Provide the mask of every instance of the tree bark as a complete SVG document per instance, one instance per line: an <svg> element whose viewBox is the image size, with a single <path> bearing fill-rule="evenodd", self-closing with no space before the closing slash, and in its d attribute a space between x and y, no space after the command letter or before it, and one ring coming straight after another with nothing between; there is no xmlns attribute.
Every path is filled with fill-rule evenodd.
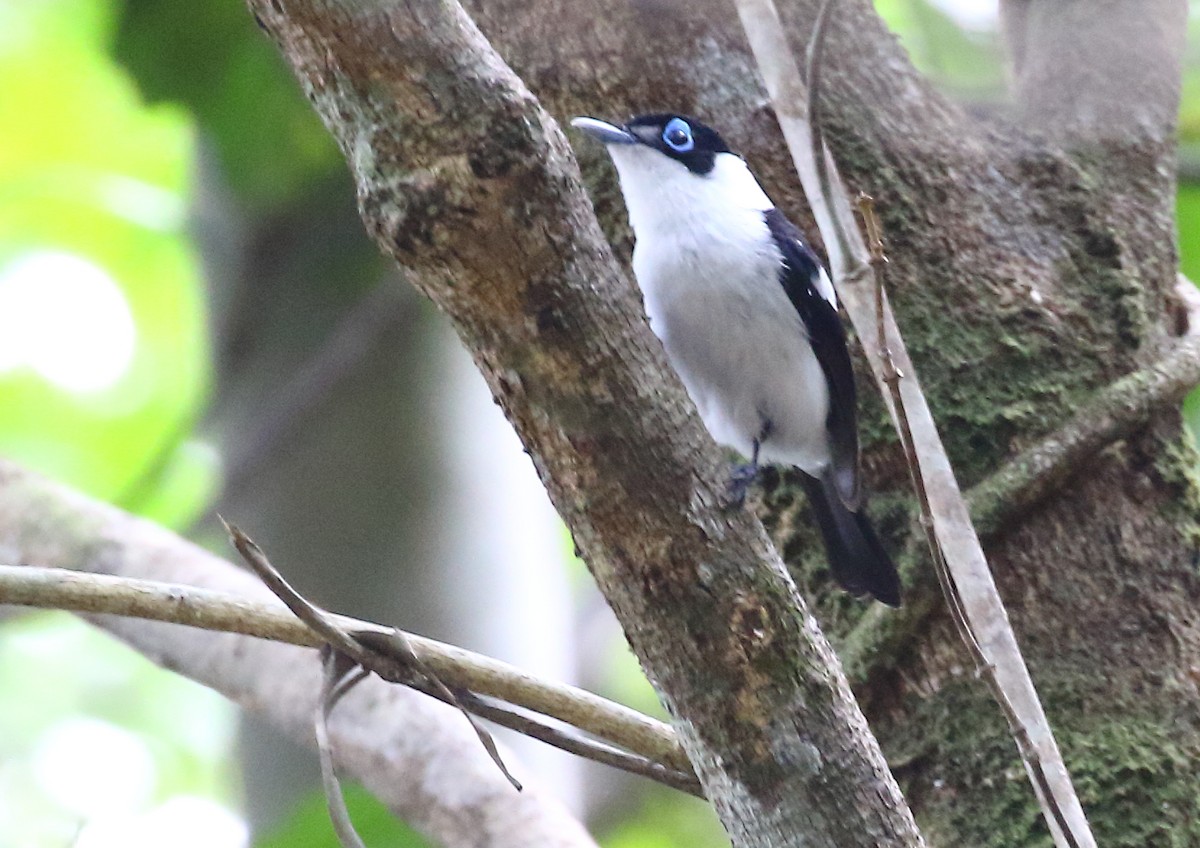
<svg viewBox="0 0 1200 848"><path fill-rule="evenodd" d="M250 3L261 23L275 37L351 164L367 229L408 269L414 282L448 313L534 458L535 464L639 657L676 719L686 751L733 839L739 845L920 845L920 838L840 675L836 660L808 615L756 521L724 507L724 467L641 316L633 285L618 270L596 225L564 139L547 115L454 3L264 2Z"/></svg>
<svg viewBox="0 0 1200 848"><path fill-rule="evenodd" d="M214 332L215 376L210 413L202 428L219 444L226 471L222 495L197 535L224 546L218 513L249 529L287 569L290 578L330 608L347 609L499 656L544 676L573 680L567 574L545 568L545 548L559 546L560 526L519 445L455 336L379 253L355 215L354 188L348 173L334 174L286 205L247 205L229 192L215 156L202 156L194 210ZM245 714L238 749L246 777L246 814L255 833L269 831L321 786L316 756L252 714ZM579 811L579 760L516 734L507 738L524 763ZM530 616L505 596L520 596L555 614ZM514 509L527 515L527 526L519 530L506 518ZM466 515L478 530L467 535L460 529ZM446 428L443 420L469 420L470 426Z"/></svg>
<svg viewBox="0 0 1200 848"><path fill-rule="evenodd" d="M1138 3L1121 0L1003 0L1005 34L1012 51L1016 101L1023 127L1083 146L1122 145L1146 139L1169 141L1168 130L1174 126L1180 92L1180 71L1187 21L1187 5L1177 0L1148 0Z"/></svg>
<svg viewBox="0 0 1200 848"><path fill-rule="evenodd" d="M929 88L865 0L846 0L832 21L824 103L829 139L849 184L877 197L890 244L892 300L962 484L984 484L1001 465L1086 407L1099 389L1166 354L1174 342L1170 305L1175 277L1172 135L1178 100L1183 1L1012 2L1006 8L1016 63L1017 122L980 125ZM1200 779L1200 724L1196 717L1200 638L1194 558L1200 526L1196 457L1175 410L1166 407L1131 435L1100 450L1056 491L989 531L991 563L1101 845L1172 845L1200 839L1194 784ZM1002 721L983 688L964 674L967 666L918 545L906 558L909 606L897 616L868 614L827 589L818 546L792 489L775 491L770 524L801 585L810 588L826 625L842 637L843 655L928 830L949 844L1049 844ZM593 2L490 0L468 4L480 25L552 114L614 116L666 108L704 115L745 155L778 203L793 214L802 209L799 190L730 5L714 2L599 0ZM913 535L904 466L880 407L869 396L862 426L876 517L898 547ZM630 244L615 180L601 152L584 148L580 155L599 216L615 245ZM781 7L795 46L804 45L818 2L792 0ZM448 121L442 140L423 136L422 143L449 149L458 126ZM430 103L401 100L401 111L420 116ZM465 107L456 116L466 125L477 113Z"/></svg>

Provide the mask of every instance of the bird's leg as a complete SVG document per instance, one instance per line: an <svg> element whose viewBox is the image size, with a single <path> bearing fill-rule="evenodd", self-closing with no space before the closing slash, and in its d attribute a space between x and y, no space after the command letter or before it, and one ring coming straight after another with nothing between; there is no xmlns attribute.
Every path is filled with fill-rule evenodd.
<svg viewBox="0 0 1200 848"><path fill-rule="evenodd" d="M749 487L756 481L759 470L759 463L758 458L761 445L760 440L756 438L753 442L751 462L747 464L739 464L734 466L728 485L732 508L739 508L744 504Z"/></svg>
<svg viewBox="0 0 1200 848"><path fill-rule="evenodd" d="M748 489L757 479L760 470L759 455L762 443L771 434L772 426L770 421L765 420L758 436L752 441L752 453L750 463L737 465L733 469L728 486L734 508L741 507L744 503Z"/></svg>

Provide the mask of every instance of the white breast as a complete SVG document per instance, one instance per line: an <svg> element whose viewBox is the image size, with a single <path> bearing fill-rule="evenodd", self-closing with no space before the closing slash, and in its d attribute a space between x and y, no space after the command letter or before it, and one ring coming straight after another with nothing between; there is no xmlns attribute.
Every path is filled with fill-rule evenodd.
<svg viewBox="0 0 1200 848"><path fill-rule="evenodd" d="M748 456L766 421L774 428L759 454L764 461L791 464L816 474L830 461L826 431L828 390L824 375L809 344L803 324L777 278L782 259L762 216L771 204L739 158L721 153L711 176L697 176L678 163L648 149L612 147L637 240L633 265L652 325L712 435L719 442ZM645 168L666 172L647 176Z"/></svg>

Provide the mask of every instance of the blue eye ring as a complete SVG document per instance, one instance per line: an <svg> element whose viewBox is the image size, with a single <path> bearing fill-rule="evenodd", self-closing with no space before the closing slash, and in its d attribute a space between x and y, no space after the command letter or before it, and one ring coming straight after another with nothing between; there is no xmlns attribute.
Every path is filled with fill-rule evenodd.
<svg viewBox="0 0 1200 848"><path fill-rule="evenodd" d="M671 149L679 153L686 153L692 150L695 144L691 128L687 122L680 118L673 118L665 126L661 136L664 143Z"/></svg>

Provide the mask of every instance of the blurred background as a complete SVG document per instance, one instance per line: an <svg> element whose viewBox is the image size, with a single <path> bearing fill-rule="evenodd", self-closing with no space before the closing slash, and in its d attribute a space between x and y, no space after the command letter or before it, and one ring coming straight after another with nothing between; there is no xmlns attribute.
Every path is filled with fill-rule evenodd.
<svg viewBox="0 0 1200 848"><path fill-rule="evenodd" d="M538 484L531 465L444 321L399 278L361 231L346 167L272 46L257 30L240 0L164 3L153 0L0 0L0 453L225 553L216 510L246 527L301 589L326 606L461 644L660 714L660 708ZM221 697L153 665L66 614L0 612L0 847L335 846L310 753L243 718ZM556 786L606 847L702 848L727 844L715 819L699 802L511 737L523 768ZM973 110L1002 109L1005 75L992 0L876 0L920 67ZM1181 134L1180 238L1185 274L1200 280L1200 0L1192 0ZM424 845L362 792L351 787L351 813L372 848ZM1200 422L1200 396L1187 401L1193 427Z"/></svg>

